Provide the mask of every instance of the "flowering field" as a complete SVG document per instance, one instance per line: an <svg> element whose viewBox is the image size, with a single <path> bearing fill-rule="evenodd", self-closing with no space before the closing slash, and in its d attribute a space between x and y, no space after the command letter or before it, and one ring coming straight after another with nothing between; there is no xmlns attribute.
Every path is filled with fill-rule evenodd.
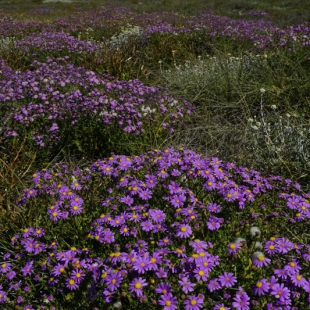
<svg viewBox="0 0 310 310"><path fill-rule="evenodd" d="M36 310L41 309L138 309L187 310L308 309L310 302L310 195L309 191L310 135L309 121L310 65L310 27L309 23L279 25L268 13L255 7L242 11L238 19L228 10L226 16L205 7L194 14L153 10L129 6L99 6L88 8L73 4L38 4L22 9L0 9L0 309Z"/></svg>

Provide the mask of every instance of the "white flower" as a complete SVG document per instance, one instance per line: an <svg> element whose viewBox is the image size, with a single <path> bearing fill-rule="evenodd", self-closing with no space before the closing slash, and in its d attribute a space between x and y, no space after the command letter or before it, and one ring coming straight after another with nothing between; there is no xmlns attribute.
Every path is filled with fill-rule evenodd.
<svg viewBox="0 0 310 310"><path fill-rule="evenodd" d="M264 253L257 251L253 253L252 256L252 261L253 261L259 258L260 257L265 257Z"/></svg>
<svg viewBox="0 0 310 310"><path fill-rule="evenodd" d="M118 301L114 303L113 306L115 309L121 309L122 307L122 303L119 301Z"/></svg>
<svg viewBox="0 0 310 310"><path fill-rule="evenodd" d="M261 234L261 231L258 227L254 226L250 228L250 232L252 236L257 236Z"/></svg>
<svg viewBox="0 0 310 310"><path fill-rule="evenodd" d="M263 246L261 242L257 241L258 242L255 242L254 248L262 250L260 249L263 249Z"/></svg>
<svg viewBox="0 0 310 310"><path fill-rule="evenodd" d="M265 93L266 90L263 88L260 89L261 94Z"/></svg>
<svg viewBox="0 0 310 310"><path fill-rule="evenodd" d="M274 111L277 107L276 105L271 105L271 107Z"/></svg>
<svg viewBox="0 0 310 310"><path fill-rule="evenodd" d="M240 237L236 239L235 242L236 243L242 246L246 244L246 239Z"/></svg>

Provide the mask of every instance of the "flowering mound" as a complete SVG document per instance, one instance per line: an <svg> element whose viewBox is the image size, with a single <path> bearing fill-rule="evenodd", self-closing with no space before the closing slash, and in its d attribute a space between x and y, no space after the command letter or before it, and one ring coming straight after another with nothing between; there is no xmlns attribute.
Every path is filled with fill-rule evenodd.
<svg viewBox="0 0 310 310"><path fill-rule="evenodd" d="M21 39L16 41L15 46L16 49L19 49L26 53L30 52L34 53L40 50L40 52L44 51L48 51L50 55L53 52L76 53L88 53L92 54L99 49L99 46L93 42L94 43L79 40L73 36L68 34L64 32L44 32L40 33L29 34Z"/></svg>
<svg viewBox="0 0 310 310"><path fill-rule="evenodd" d="M158 87L148 87L138 80L122 81L116 80L107 75L100 76L82 67L76 67L67 62L67 57L55 59L47 58L45 64L35 60L30 69L25 72L15 72L0 61L0 101L1 107L0 116L4 125L2 129L7 136L29 137L42 147L57 150L72 146L81 149L96 150L98 156L100 149L105 150L107 154L118 149L112 145L122 139L128 144L136 139L135 136L142 135L146 131L144 144L148 145L156 138L160 141L162 134L173 132L175 127L183 123L184 117L194 109L187 101L169 96L164 88ZM154 136L149 138L151 132ZM108 150L107 145L111 146Z"/></svg>
<svg viewBox="0 0 310 310"><path fill-rule="evenodd" d="M304 233L309 222L310 206L307 195L301 192L298 184L277 176L263 177L259 172L236 166L231 163L223 163L217 158L206 158L192 151L168 149L164 151L155 150L135 157L116 156L96 161L91 167L72 169L59 165L38 172L33 176L34 186L26 190L20 200L20 206L30 218L24 224L24 229L8 242L1 261L1 303L33 307L47 302L44 309L59 305L69 309L91 309L102 306L106 309L129 303L133 307L143 307L143 302L150 308L170 310L177 309L249 309L256 306L260 309L304 309L309 303L310 283L309 278L310 246Z"/></svg>

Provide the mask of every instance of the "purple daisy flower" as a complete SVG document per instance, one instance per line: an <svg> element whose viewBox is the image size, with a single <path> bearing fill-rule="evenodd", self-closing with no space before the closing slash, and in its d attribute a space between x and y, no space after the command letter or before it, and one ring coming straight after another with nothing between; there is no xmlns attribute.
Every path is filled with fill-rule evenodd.
<svg viewBox="0 0 310 310"><path fill-rule="evenodd" d="M235 301L232 304L233 307L238 309L239 310L248 310L250 309L249 304L250 304L249 301L250 299L244 290L240 287L236 295L233 300Z"/></svg>
<svg viewBox="0 0 310 310"><path fill-rule="evenodd" d="M292 261L290 262L286 265L284 266L284 270L289 274L291 275L299 273L299 272L301 268L296 261Z"/></svg>
<svg viewBox="0 0 310 310"><path fill-rule="evenodd" d="M162 210L156 209L150 209L148 213L152 220L156 223L160 223L164 221L166 216L166 215Z"/></svg>
<svg viewBox="0 0 310 310"><path fill-rule="evenodd" d="M265 295L269 290L269 284L267 280L266 279L262 279L258 281L257 281L254 287L254 294L260 296Z"/></svg>
<svg viewBox="0 0 310 310"><path fill-rule="evenodd" d="M185 307L185 310L197 310L203 307L203 298L200 298L200 296L191 295L187 300L186 299L184 303Z"/></svg>
<svg viewBox="0 0 310 310"><path fill-rule="evenodd" d="M222 287L228 287L226 288L233 286L237 281L237 277L232 273L230 273L224 272L222 276L221 274L218 278L218 282L219 281Z"/></svg>
<svg viewBox="0 0 310 310"><path fill-rule="evenodd" d="M23 230L22 235L24 238L28 238L33 232L33 228L26 228L24 229Z"/></svg>
<svg viewBox="0 0 310 310"><path fill-rule="evenodd" d="M164 306L163 310L174 310L178 309L177 303L178 305L177 298L170 293L164 295L163 295L162 295L160 300L158 302L159 305Z"/></svg>
<svg viewBox="0 0 310 310"><path fill-rule="evenodd" d="M106 282L108 290L112 292L116 290L117 290L121 283L123 278L120 274L119 272L110 274L106 277Z"/></svg>
<svg viewBox="0 0 310 310"><path fill-rule="evenodd" d="M82 213L83 209L81 205L77 204L73 205L71 205L70 210L70 211L73 215L77 215Z"/></svg>
<svg viewBox="0 0 310 310"><path fill-rule="evenodd" d="M215 279L212 280L211 279L207 285L208 290L211 292L215 291L220 289L221 287L217 280Z"/></svg>
<svg viewBox="0 0 310 310"><path fill-rule="evenodd" d="M78 283L75 279L71 278L67 278L66 281L66 287L70 290L74 290L78 289Z"/></svg>
<svg viewBox="0 0 310 310"><path fill-rule="evenodd" d="M287 239L282 237L283 238L278 238L275 242L279 253L284 254L288 253L290 250L294 248L294 244Z"/></svg>
<svg viewBox="0 0 310 310"><path fill-rule="evenodd" d="M298 287L302 287L307 284L307 281L302 275L298 274L294 274L296 275L292 275L290 278L293 284Z"/></svg>
<svg viewBox="0 0 310 310"><path fill-rule="evenodd" d="M162 282L158 284L155 290L156 293L164 295L172 292L172 290L170 284L168 282L164 283Z"/></svg>
<svg viewBox="0 0 310 310"><path fill-rule="evenodd" d="M241 243L234 243L232 242L227 245L227 250L229 254L233 255L237 253L239 249L240 250L242 248L240 244Z"/></svg>
<svg viewBox="0 0 310 310"><path fill-rule="evenodd" d="M209 218L209 219L206 224L207 228L212 231L215 230L219 229L220 227L220 222L218 218L214 216L211 215Z"/></svg>
<svg viewBox="0 0 310 310"><path fill-rule="evenodd" d="M148 189L144 189L142 190L141 190L138 192L139 196L142 200L147 200L151 198L152 196L152 191L151 191Z"/></svg>
<svg viewBox="0 0 310 310"><path fill-rule="evenodd" d="M270 295L272 295L276 297L281 303L285 303L286 301L290 299L290 290L283 285L285 284L281 283L282 284L276 283L278 284L274 284L271 288Z"/></svg>
<svg viewBox="0 0 310 310"><path fill-rule="evenodd" d="M253 265L259 268L261 268L270 264L271 260L271 259L265 257L265 256L262 252L256 251L258 252L254 252L252 256Z"/></svg>
<svg viewBox="0 0 310 310"><path fill-rule="evenodd" d="M201 281L206 281L209 275L209 273L208 269L201 266L201 267L195 269L194 272L194 276L197 280L198 281L203 280Z"/></svg>
<svg viewBox="0 0 310 310"><path fill-rule="evenodd" d="M145 221L140 224L140 225L143 231L149 232L150 231L154 228L154 225L149 221Z"/></svg>
<svg viewBox="0 0 310 310"><path fill-rule="evenodd" d="M149 261L148 257L137 257L134 263L132 268L137 271L138 271L139 274L144 274L148 269Z"/></svg>
<svg viewBox="0 0 310 310"><path fill-rule="evenodd" d="M75 280L78 284L85 278L85 272L84 274L83 270L79 269L74 269L76 270L73 270L71 274L71 278Z"/></svg>
<svg viewBox="0 0 310 310"><path fill-rule="evenodd" d="M156 276L159 278L167 278L168 274L167 276L167 273L163 267L162 267L156 272Z"/></svg>
<svg viewBox="0 0 310 310"><path fill-rule="evenodd" d="M142 291L143 287L147 286L148 285L145 279L144 279L140 277L135 279L130 283L129 287L129 291L132 293L134 293L139 297L143 296L143 292Z"/></svg>
<svg viewBox="0 0 310 310"><path fill-rule="evenodd" d="M186 224L182 224L177 228L179 229L177 233L177 236L181 238L187 238L192 234L192 230L190 226Z"/></svg>
<svg viewBox="0 0 310 310"><path fill-rule="evenodd" d="M187 294L189 292L193 292L194 290L194 288L196 284L189 281L187 277L183 277L182 279L178 281L179 285L180 285L183 292Z"/></svg>
<svg viewBox="0 0 310 310"><path fill-rule="evenodd" d="M5 262L1 264L0 269L0 273L4 273L8 272L11 268L11 263L9 262Z"/></svg>
<svg viewBox="0 0 310 310"><path fill-rule="evenodd" d="M183 195L176 195L171 198L171 204L176 208L182 207L183 206L185 201L186 201L186 196L182 194Z"/></svg>
<svg viewBox="0 0 310 310"><path fill-rule="evenodd" d="M23 268L22 267L21 271L24 277L33 273L33 265L34 261L30 261L28 262L27 262Z"/></svg>
<svg viewBox="0 0 310 310"><path fill-rule="evenodd" d="M42 237L44 235L44 231L43 228L36 228L33 233L34 236L38 237Z"/></svg>
<svg viewBox="0 0 310 310"><path fill-rule="evenodd" d="M1 290L0 291L0 303L5 303L7 299L7 295L6 292L5 292Z"/></svg>

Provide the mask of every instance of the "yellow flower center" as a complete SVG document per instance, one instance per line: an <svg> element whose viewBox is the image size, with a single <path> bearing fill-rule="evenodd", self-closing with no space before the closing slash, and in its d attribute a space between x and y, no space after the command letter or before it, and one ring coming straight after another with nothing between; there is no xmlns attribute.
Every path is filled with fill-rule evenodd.
<svg viewBox="0 0 310 310"><path fill-rule="evenodd" d="M181 229L182 232L186 232L186 227L183 226Z"/></svg>
<svg viewBox="0 0 310 310"><path fill-rule="evenodd" d="M170 306L171 304L171 302L167 300L165 303L165 306Z"/></svg>
<svg viewBox="0 0 310 310"><path fill-rule="evenodd" d="M235 249L236 247L236 245L234 243L230 245L231 250L232 249Z"/></svg>
<svg viewBox="0 0 310 310"><path fill-rule="evenodd" d="M157 262L156 261L156 260L153 256L151 259L152 264L153 263Z"/></svg>
<svg viewBox="0 0 310 310"><path fill-rule="evenodd" d="M140 289L141 287L141 283L139 282L138 281L135 285L136 290L137 289Z"/></svg>
<svg viewBox="0 0 310 310"><path fill-rule="evenodd" d="M262 288L262 283L261 282L257 282L256 285L256 287L260 288L261 286Z"/></svg>
<svg viewBox="0 0 310 310"><path fill-rule="evenodd" d="M205 273L201 270L197 273L201 276L205 275L203 274Z"/></svg>
<svg viewBox="0 0 310 310"><path fill-rule="evenodd" d="M70 285L72 285L76 282L72 279L70 279L69 282Z"/></svg>
<svg viewBox="0 0 310 310"><path fill-rule="evenodd" d="M196 305L197 301L196 303L196 300L191 300L190 303L192 305Z"/></svg>

